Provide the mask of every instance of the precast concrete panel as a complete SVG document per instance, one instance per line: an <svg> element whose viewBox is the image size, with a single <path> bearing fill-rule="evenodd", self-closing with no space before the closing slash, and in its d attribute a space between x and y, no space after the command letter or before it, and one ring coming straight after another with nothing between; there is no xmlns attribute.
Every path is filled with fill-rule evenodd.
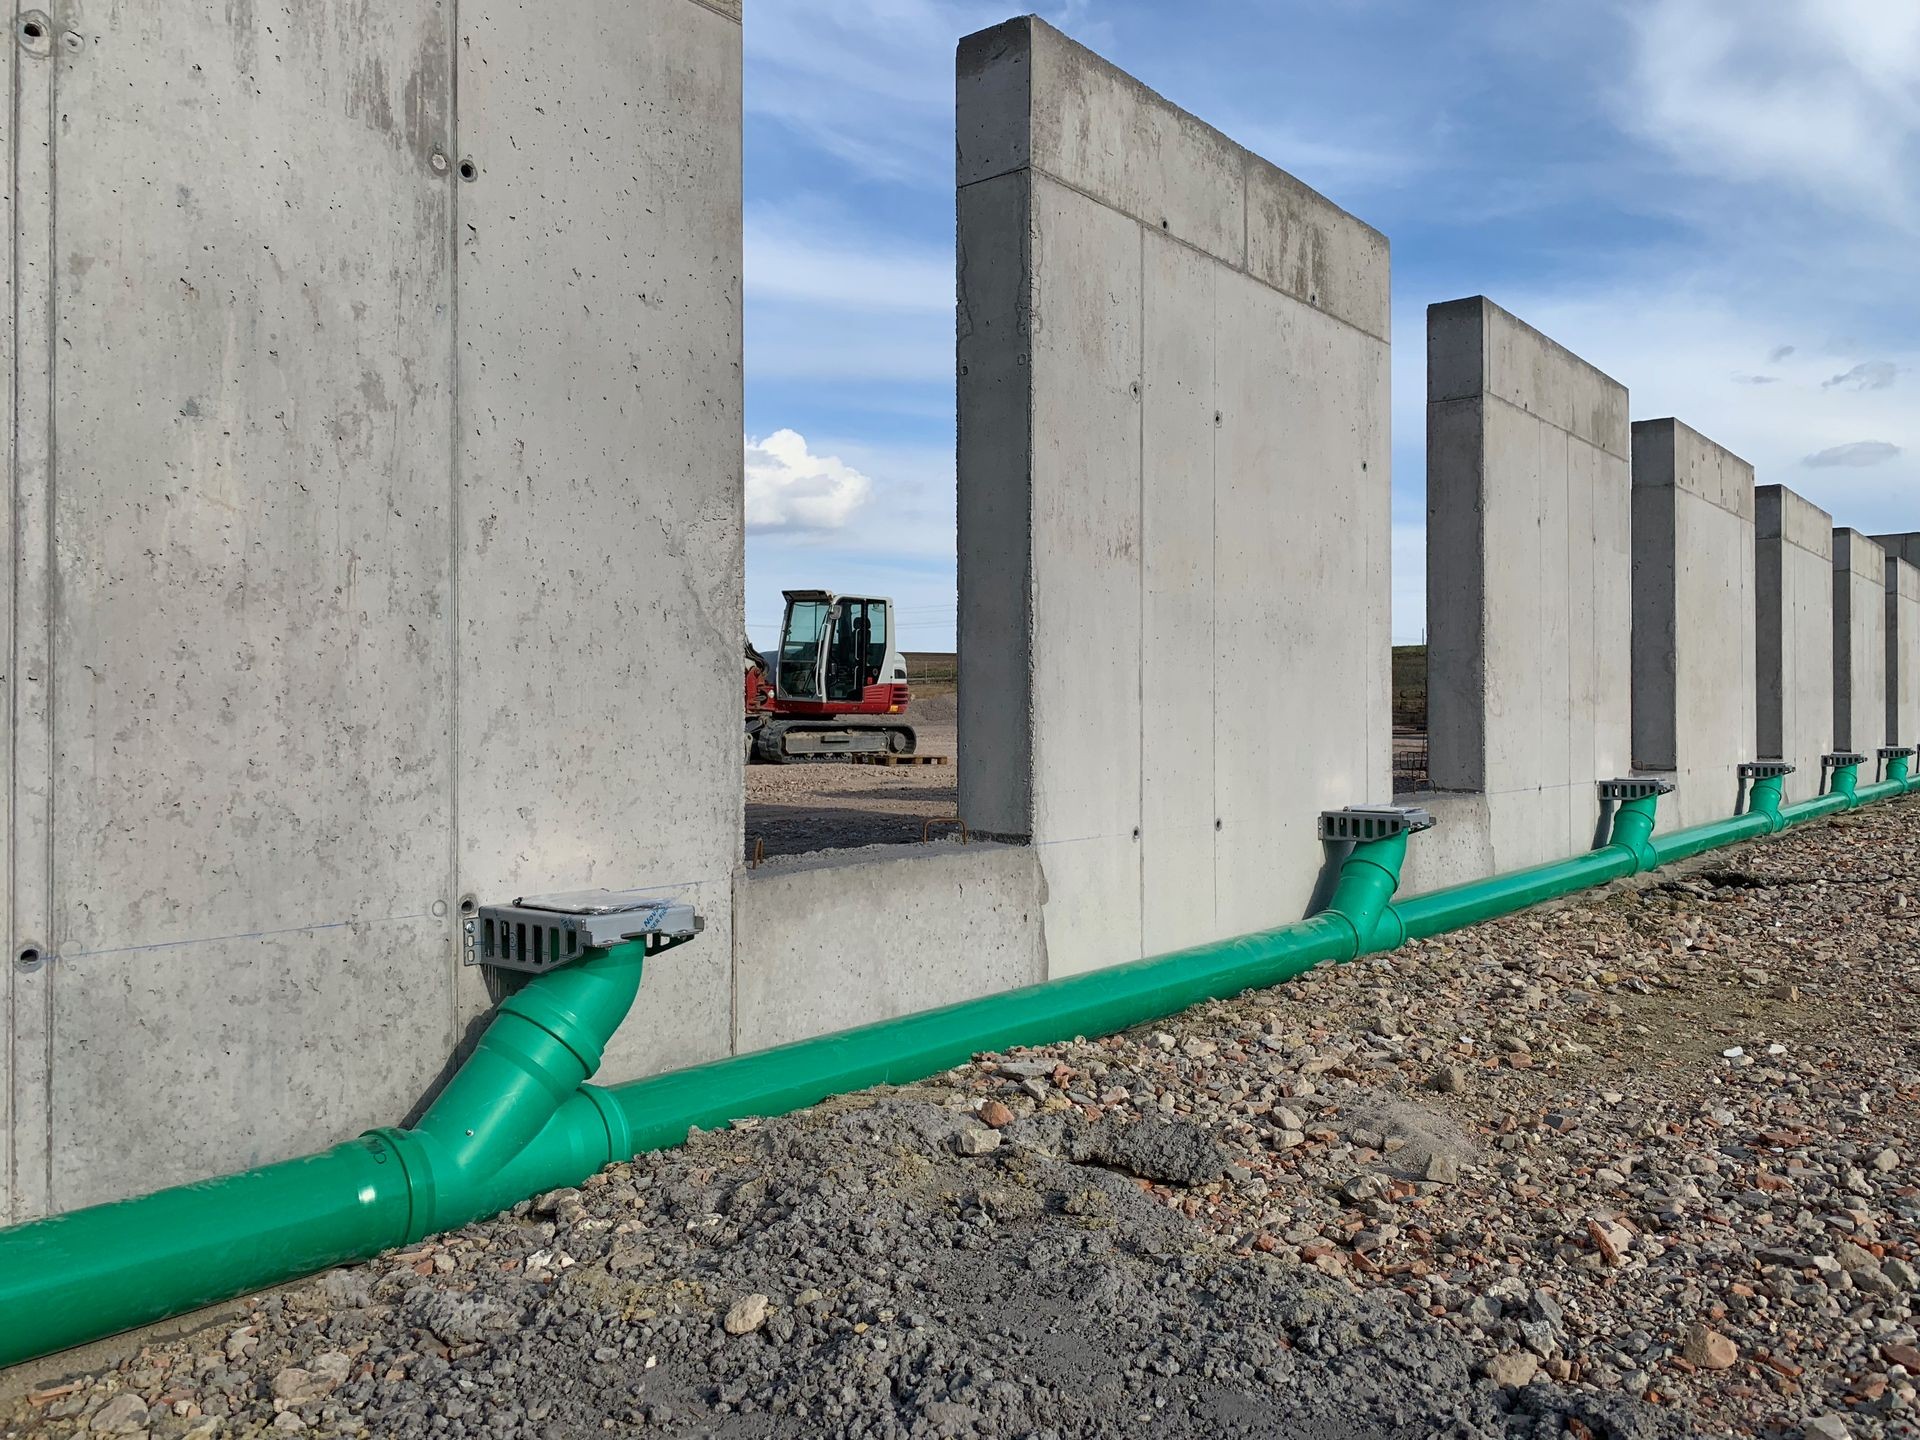
<svg viewBox="0 0 1920 1440"><path fill-rule="evenodd" d="M1920 569L1890 553L1885 560L1886 580L1885 620L1886 632L1885 689L1886 693L1886 746L1913 746L1920 735Z"/></svg>
<svg viewBox="0 0 1920 1440"><path fill-rule="evenodd" d="M1041 918L1045 892L1038 849L973 841L920 847L885 847L771 861L740 877L736 890L737 1048L753 1050L916 1012L1042 981L1047 977Z"/></svg>
<svg viewBox="0 0 1920 1440"><path fill-rule="evenodd" d="M958 54L960 742L961 812L975 828L1031 839L1045 869L1048 968L1058 975L1298 918L1321 865L1316 810L1385 797L1388 784L1387 248L1383 237L1031 17L965 39Z"/></svg>
<svg viewBox="0 0 1920 1440"><path fill-rule="evenodd" d="M14 925L55 957L16 987L16 1039L51 1056L38 1083L16 1084L15 1218L102 1200L307 1149L408 1110L455 1039L447 907L453 693L449 637L452 290L451 39L444 7L417 0L336 15L305 4L260 5L245 20L214 3L123 4L32 67L58 87L57 159L48 178L54 220L46 234L52 374L17 339L20 384L52 408L35 457L33 561L15 568L49 664L34 662L53 742L13 750L15 801L44 796L31 826L15 825L15 873L41 871Z"/></svg>
<svg viewBox="0 0 1920 1440"><path fill-rule="evenodd" d="M1898 631L1900 637L1896 647L1894 610L1891 606L1893 587L1890 580L1888 687L1889 724L1897 726L1898 740L1890 739L1889 744L1912 745L1920 733L1920 656L1906 651L1908 640L1920 635L1920 624ZM1870 537L1891 560L1896 560L1920 570L1920 531ZM1905 665L1897 665L1895 649L1908 656ZM1896 704L1904 720L1895 716Z"/></svg>
<svg viewBox="0 0 1920 1440"><path fill-rule="evenodd" d="M1142 234L1136 223L1043 176L1033 186L1035 313L1031 350L1032 396L1033 833L1049 878L1049 958L1055 974L1064 974L1141 954L1142 637L1141 392Z"/></svg>
<svg viewBox="0 0 1920 1440"><path fill-rule="evenodd" d="M1204 255L1169 238L1145 234L1142 333L1146 344L1141 406L1142 608L1141 663L1137 672L1141 714L1142 948L1149 954L1176 948L1192 936L1210 933L1214 924L1215 716L1221 680L1213 647L1194 643L1214 631L1216 409L1214 380L1215 266Z"/></svg>
<svg viewBox="0 0 1920 1440"><path fill-rule="evenodd" d="M707 922L701 939L650 966L642 998L609 1048L604 1073L611 1080L715 1057L729 1048L731 900L743 801L738 648L742 601L740 30L735 17L691 0L593 0L568 8L566 30L593 43L555 47L552 13L505 0L462 0L458 59L461 132L458 228L459 383L457 652L463 678L458 719L458 893L484 900L552 889L656 887L689 895ZM463 1015L484 1000L472 980L462 987Z"/></svg>
<svg viewBox="0 0 1920 1440"><path fill-rule="evenodd" d="M1734 814L1742 796L1737 767L1754 756L1757 727L1755 560L1755 505L1752 466L1675 419L1635 422L1632 431L1633 500L1632 751L1635 769L1673 774L1679 791L1661 804L1664 828L1682 828Z"/></svg>
<svg viewBox="0 0 1920 1440"><path fill-rule="evenodd" d="M1215 370L1222 417L1215 491L1217 566L1214 644L1221 699L1215 715L1216 802L1222 822L1216 841L1216 936L1241 934L1298 917L1310 899L1321 857L1316 826L1319 811L1390 798L1389 491L1373 478L1389 471L1387 346L1374 337L1242 275L1220 275Z"/></svg>
<svg viewBox="0 0 1920 1440"><path fill-rule="evenodd" d="M1756 487L1756 541L1757 759L1784 759L1797 767L1784 783L1784 795L1794 801L1816 797L1822 780L1820 757L1833 749L1833 533L1830 515L1781 485Z"/></svg>
<svg viewBox="0 0 1920 1440"><path fill-rule="evenodd" d="M1887 682L1886 551L1859 532L1842 527L1832 531L1833 709L1833 748L1870 754L1884 742Z"/></svg>
<svg viewBox="0 0 1920 1440"><path fill-rule="evenodd" d="M1412 891L1457 879L1461 866L1439 852L1468 846L1502 871L1572 854L1592 843L1598 809L1596 782L1625 772L1629 760L1630 491L1627 395L1624 387L1482 296L1431 306L1428 319L1429 763L1434 789L1484 795L1486 804L1459 817L1488 827L1485 837L1448 836L1416 848L1403 888Z"/></svg>
<svg viewBox="0 0 1920 1440"><path fill-rule="evenodd" d="M599 5L570 22L594 44L555 50L549 20L499 4L447 5L127 0L21 51L13 67L10 303L10 621L8 917L17 955L8 969L6 1217L16 1220L304 1152L415 1111L485 999L460 972L460 903L564 884L687 885L709 921L702 942L651 968L639 1018L608 1063L614 1075L722 1053L728 1043L731 877L739 814L739 28L722 6L675 0Z"/></svg>

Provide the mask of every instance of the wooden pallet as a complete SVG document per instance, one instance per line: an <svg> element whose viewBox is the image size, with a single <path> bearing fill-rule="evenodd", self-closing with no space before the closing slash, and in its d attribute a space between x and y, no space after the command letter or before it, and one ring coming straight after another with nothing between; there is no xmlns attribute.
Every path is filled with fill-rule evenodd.
<svg viewBox="0 0 1920 1440"><path fill-rule="evenodd" d="M950 763L950 757L942 755L877 753L853 753L845 757L854 763L885 766L936 765L944 766Z"/></svg>

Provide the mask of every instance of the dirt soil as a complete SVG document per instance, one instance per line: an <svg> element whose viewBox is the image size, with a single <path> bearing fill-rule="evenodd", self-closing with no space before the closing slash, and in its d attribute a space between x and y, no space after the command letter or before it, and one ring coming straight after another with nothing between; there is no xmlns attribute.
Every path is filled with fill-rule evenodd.
<svg viewBox="0 0 1920 1440"><path fill-rule="evenodd" d="M947 765L871 766L838 759L779 765L749 764L746 771L745 856L753 859L759 840L767 857L870 845L919 843L929 818L953 818L957 812L955 697L950 693L915 697L908 708L921 754L947 757ZM951 825L933 827L935 837L954 833Z"/></svg>

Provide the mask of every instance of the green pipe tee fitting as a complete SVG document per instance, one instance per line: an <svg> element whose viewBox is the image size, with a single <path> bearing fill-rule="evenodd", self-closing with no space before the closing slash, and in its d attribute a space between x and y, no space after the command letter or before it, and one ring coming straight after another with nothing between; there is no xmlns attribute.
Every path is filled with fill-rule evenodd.
<svg viewBox="0 0 1920 1440"><path fill-rule="evenodd" d="M1406 930L1390 901L1398 887L1408 845L1408 831L1380 839L1358 842L1342 865L1335 890L1324 914L1345 924L1354 937L1351 957L1396 948L1406 940Z"/></svg>
<svg viewBox="0 0 1920 1440"><path fill-rule="evenodd" d="M1660 862L1650 840L1657 822L1657 802L1660 794L1672 792L1672 782L1661 779L1626 778L1601 783L1601 797L1615 800L1616 807L1606 848L1623 851L1633 860L1635 874L1651 870Z"/></svg>
<svg viewBox="0 0 1920 1440"><path fill-rule="evenodd" d="M1858 790L1858 769L1863 760L1861 756L1848 754L1823 756L1823 762L1829 766L1829 778L1826 793L1843 797L1847 803L1847 808L1853 808L1859 803Z"/></svg>

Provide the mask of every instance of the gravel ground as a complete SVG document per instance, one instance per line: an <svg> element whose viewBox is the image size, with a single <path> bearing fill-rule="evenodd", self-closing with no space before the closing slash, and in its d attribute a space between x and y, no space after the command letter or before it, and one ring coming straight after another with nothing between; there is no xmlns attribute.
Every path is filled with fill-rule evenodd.
<svg viewBox="0 0 1920 1440"><path fill-rule="evenodd" d="M750 859L759 840L767 857L870 845L918 843L927 818L955 816L957 809L955 699L949 694L914 697L907 716L915 726L918 753L948 757L948 765L874 767L837 760L746 767L745 853ZM952 827L935 827L935 836L952 835Z"/></svg>
<svg viewBox="0 0 1920 1440"><path fill-rule="evenodd" d="M5 1435L228 1435L279 1431L382 1436L993 1436L1606 1437L1915 1435L1920 1245L1920 805L1908 801L1705 858L1688 870L1476 928L1113 1037L990 1056L925 1084L856 1096L637 1160L489 1222L258 1299L252 1308L184 1338L121 1341L116 1364L83 1373L43 1361L0 1418Z"/></svg>

